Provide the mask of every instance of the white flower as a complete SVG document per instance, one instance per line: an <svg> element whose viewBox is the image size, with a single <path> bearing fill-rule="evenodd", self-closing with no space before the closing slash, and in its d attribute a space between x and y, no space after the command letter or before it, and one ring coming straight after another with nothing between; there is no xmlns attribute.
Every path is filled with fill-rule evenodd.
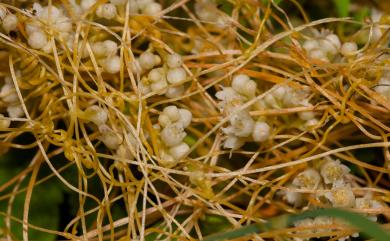
<svg viewBox="0 0 390 241"><path fill-rule="evenodd" d="M232 86L232 88L240 94L249 98L251 98L255 96L255 94L257 86L256 82L250 79L247 75L241 74L240 74L233 77Z"/></svg>
<svg viewBox="0 0 390 241"><path fill-rule="evenodd" d="M12 105L8 106L6 110L7 110L8 116L12 118L18 118L24 116L24 111L21 105L17 104L19 105Z"/></svg>
<svg viewBox="0 0 390 241"><path fill-rule="evenodd" d="M308 39L310 40L306 40L303 44L303 48L308 52L314 49L318 49L320 47L319 42L315 39Z"/></svg>
<svg viewBox="0 0 390 241"><path fill-rule="evenodd" d="M319 49L314 49L309 52L308 56L313 59L317 59L325 62L328 62L329 60L326 54L327 53L323 51L325 50Z"/></svg>
<svg viewBox="0 0 390 241"><path fill-rule="evenodd" d="M165 94L166 91L163 90L168 87L168 83L165 81L158 81L160 82L155 82L150 85L151 87L152 91L156 92L160 94Z"/></svg>
<svg viewBox="0 0 390 241"><path fill-rule="evenodd" d="M182 125L183 124L178 123L174 123L174 124L167 125L161 132L161 141L167 146L171 147L180 144L186 135L186 134Z"/></svg>
<svg viewBox="0 0 390 241"><path fill-rule="evenodd" d="M299 207L303 204L304 200L303 198L303 194L298 192L286 190L283 190L282 193L285 197L287 202L295 207ZM287 188L296 189L297 187L292 184L288 184L287 187Z"/></svg>
<svg viewBox="0 0 390 241"><path fill-rule="evenodd" d="M99 58L113 56L116 54L118 46L117 43L111 40L104 40L106 41L99 42L95 42L92 46L92 51L97 58Z"/></svg>
<svg viewBox="0 0 390 241"><path fill-rule="evenodd" d="M231 149L234 150L238 149L244 145L245 144L245 140L246 139L242 138L232 135L228 135L224 142L223 147L227 149Z"/></svg>
<svg viewBox="0 0 390 241"><path fill-rule="evenodd" d="M350 170L346 165L341 164L339 160L335 161L328 161L324 164L321 167L320 172L323 178L325 184L330 184L339 181L343 180Z"/></svg>
<svg viewBox="0 0 390 241"><path fill-rule="evenodd" d="M181 109L183 108L179 109L179 114L180 116L179 123L181 123L185 129L187 127L190 125L192 118L192 114L189 110L185 109Z"/></svg>
<svg viewBox="0 0 390 241"><path fill-rule="evenodd" d="M183 128L184 128L188 127L191 121L192 117L192 116L191 112L185 109L178 109L176 106L172 105L164 108L162 113L160 114L158 119L161 126L165 127L173 123L180 124L181 124Z"/></svg>
<svg viewBox="0 0 390 241"><path fill-rule="evenodd" d="M318 188L321 183L321 177L320 175L315 169L309 168L296 176L293 180L293 185L303 188L311 189L315 189Z"/></svg>
<svg viewBox="0 0 390 241"><path fill-rule="evenodd" d="M179 120L180 116L177 106L172 105L164 108L162 113L160 114L158 119L161 126L165 127L166 126L170 124Z"/></svg>
<svg viewBox="0 0 390 241"><path fill-rule="evenodd" d="M185 154L190 150L190 147L185 143L183 142L179 144L170 148L169 151L170 155L176 160L180 160L184 158Z"/></svg>
<svg viewBox="0 0 390 241"><path fill-rule="evenodd" d="M118 148L121 143L122 143L123 139L119 134L114 132L109 126L105 125L100 125L99 128L101 135L99 138L105 145L107 147L114 150Z"/></svg>
<svg viewBox="0 0 390 241"><path fill-rule="evenodd" d="M278 84L273 91L267 94L264 99L264 103L268 106L275 109L280 108L292 107L303 106L307 106L308 104L307 98L309 97L310 92L308 87L304 86L303 88L299 89L295 89L287 85L283 84Z"/></svg>
<svg viewBox="0 0 390 241"><path fill-rule="evenodd" d="M111 74L114 74L119 72L120 71L121 61L120 57L115 55L116 56L107 57L104 61L102 66L105 71Z"/></svg>
<svg viewBox="0 0 390 241"><path fill-rule="evenodd" d="M342 46L340 51L342 55L347 56L347 57L352 56L356 54L358 49L357 44L354 42L345 42Z"/></svg>
<svg viewBox="0 0 390 241"><path fill-rule="evenodd" d="M228 112L240 106L243 102L243 97L232 88L230 87L223 87L223 90L217 92L215 95L221 102L219 104L220 108L227 111Z"/></svg>
<svg viewBox="0 0 390 241"><path fill-rule="evenodd" d="M152 82L157 82L164 81L164 82L166 81L165 74L165 70L162 68L155 68L150 71L148 75L148 79Z"/></svg>
<svg viewBox="0 0 390 241"><path fill-rule="evenodd" d="M326 40L332 44L334 48L339 49L340 49L341 45L341 43L339 37L335 34L330 34L326 36L325 39Z"/></svg>
<svg viewBox="0 0 390 241"><path fill-rule="evenodd" d="M195 12L201 21L205 21L206 23L213 24L220 28L226 28L227 26L228 20L223 14L217 7L215 3L212 1L207 1L201 0L203 1L196 1L195 6Z"/></svg>
<svg viewBox="0 0 390 241"><path fill-rule="evenodd" d="M159 61L159 56L158 58L153 54L150 52L143 52L139 57L139 62L141 67L146 70L152 69L155 65L157 65L160 60Z"/></svg>
<svg viewBox="0 0 390 241"><path fill-rule="evenodd" d="M185 81L187 76L187 74L183 68L179 67L175 68L173 68L168 70L167 75L167 79L170 84L177 84Z"/></svg>
<svg viewBox="0 0 390 241"><path fill-rule="evenodd" d="M134 0L139 8L140 9L142 9L146 7L154 2L154 0Z"/></svg>
<svg viewBox="0 0 390 241"><path fill-rule="evenodd" d="M36 49L40 49L44 47L44 46L48 44L48 42L46 34L39 30L35 32L34 32L28 36L28 43L32 48Z"/></svg>
<svg viewBox="0 0 390 241"><path fill-rule="evenodd" d="M161 4L155 2L151 2L153 3L150 3L143 8L142 7L142 12L146 15L148 15L154 17L158 16L158 14L162 11L162 7Z"/></svg>
<svg viewBox="0 0 390 241"><path fill-rule="evenodd" d="M159 153L159 157L158 161L160 165L169 167L172 166L176 165L180 160L173 158L172 155L170 155L169 151L165 150L166 149L161 149Z"/></svg>
<svg viewBox="0 0 390 241"><path fill-rule="evenodd" d="M97 16L103 18L108 19L112 19L116 17L117 13L117 12L116 8L114 4L107 3L102 5L101 5L97 8L96 13Z"/></svg>
<svg viewBox="0 0 390 241"><path fill-rule="evenodd" d="M176 68L181 67L181 66L183 63L182 57L178 54L175 53L173 54L168 55L167 60L167 64L169 68Z"/></svg>
<svg viewBox="0 0 390 241"><path fill-rule="evenodd" d="M166 92L165 95L168 98L176 98L182 96L185 90L184 86L182 85L174 87L169 87Z"/></svg>
<svg viewBox="0 0 390 241"><path fill-rule="evenodd" d="M108 116L107 112L102 108L96 105L91 105L93 106L89 106L84 112L84 115L86 119L94 123L98 126L105 124L107 122Z"/></svg>
<svg viewBox="0 0 390 241"><path fill-rule="evenodd" d="M350 186L350 185L344 183L344 182L340 181L333 184L333 186L331 190L325 193L325 197L331 202L334 207L340 207L345 208L354 207L355 205L355 196Z"/></svg>
<svg viewBox="0 0 390 241"><path fill-rule="evenodd" d="M17 26L19 22L18 18L13 14L7 14L4 18L2 24L2 26L6 33L8 33L17 29Z"/></svg>
<svg viewBox="0 0 390 241"><path fill-rule="evenodd" d="M256 142L261 142L265 141L269 138L271 129L269 125L266 122L262 121L257 121L254 126L252 133L253 140Z"/></svg>
<svg viewBox="0 0 390 241"><path fill-rule="evenodd" d="M251 135L253 130L254 124L255 123L247 111L241 111L237 113L236 113L231 116L229 120L230 124L227 128L223 128L223 132L226 134L234 135L238 137L247 137Z"/></svg>
<svg viewBox="0 0 390 241"><path fill-rule="evenodd" d="M116 154L119 158L129 160L133 160L134 158L134 156L131 151L125 143L121 143L123 144L120 144L116 152Z"/></svg>
<svg viewBox="0 0 390 241"><path fill-rule="evenodd" d="M18 102L18 96L15 89L13 84L11 83L5 83L1 89L0 92L0 97L4 102L11 103Z"/></svg>
<svg viewBox="0 0 390 241"><path fill-rule="evenodd" d="M356 198L356 203L355 205L357 209L379 209L383 207L381 203L377 201L372 198L372 193L367 193L364 197L360 198ZM377 220L377 216L375 215L368 215L368 218L373 221L376 222Z"/></svg>

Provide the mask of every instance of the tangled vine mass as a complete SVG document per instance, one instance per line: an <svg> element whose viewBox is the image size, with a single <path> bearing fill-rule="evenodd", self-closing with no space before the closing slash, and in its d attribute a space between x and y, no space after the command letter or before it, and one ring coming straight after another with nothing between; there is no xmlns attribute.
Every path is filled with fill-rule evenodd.
<svg viewBox="0 0 390 241"><path fill-rule="evenodd" d="M350 6L350 19L331 12L324 18L316 19L296 0L273 1L237 0L65 0L33 1L3 0L0 4L0 170L0 240L55 240L200 240L213 233L254 223L264 223L269 218L285 213L295 214L309 209L332 207L347 209L360 213L384 227L389 227L390 175L390 78L389 35L390 17L385 10L371 6L362 18L355 12L368 8L357 3ZM307 240L320 237L332 240L346 240L359 237L359 231L342 221L328 216L301 220L292 227L246 236L246 240ZM33 216L53 211L49 223ZM44 190L54 190L57 195L46 195Z"/></svg>

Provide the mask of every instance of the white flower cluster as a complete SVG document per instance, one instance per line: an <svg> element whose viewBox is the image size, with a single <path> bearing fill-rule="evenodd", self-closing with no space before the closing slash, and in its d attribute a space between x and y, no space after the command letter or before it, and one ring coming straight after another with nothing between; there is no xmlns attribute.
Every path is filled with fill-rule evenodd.
<svg viewBox="0 0 390 241"><path fill-rule="evenodd" d="M94 55L97 59L98 62L103 68L107 73L114 74L119 72L120 71L121 61L120 57L117 55L117 51L118 47L117 43L111 40L104 40L106 41L97 42L93 43L92 48Z"/></svg>
<svg viewBox="0 0 390 241"><path fill-rule="evenodd" d="M318 36L312 39L305 40L302 45L303 49L307 52L309 58L316 59L326 62L330 61L340 54L346 57L350 57L356 55L358 48L356 42L346 42L342 44L339 38L336 34L331 34L326 31L321 34L317 34Z"/></svg>
<svg viewBox="0 0 390 241"><path fill-rule="evenodd" d="M251 80L247 75L241 74L233 76L231 87L224 87L223 90L217 92L216 97L220 100L219 107L228 115L230 115L229 122L229 126L221 129L226 135L226 139L224 143L224 148L232 149L234 150L239 148L244 145L246 141L251 139L257 142L262 142L268 139L270 135L271 129L269 125L265 121L261 120L255 121L250 115L248 110L237 110L244 102L255 97L257 85L255 81Z"/></svg>
<svg viewBox="0 0 390 241"><path fill-rule="evenodd" d="M35 49L39 49L47 53L52 52L52 47L49 41L50 41L49 35L50 31L53 31L54 36L58 36L61 40L65 42L68 47L71 47L73 43L73 38L72 23L70 18L64 14L63 10L58 8L54 6L46 6L42 7L39 3L33 3L33 10L36 16L29 21L25 23L25 30L28 37L27 41L30 46Z"/></svg>
<svg viewBox="0 0 390 241"><path fill-rule="evenodd" d="M288 188L295 189L304 188L302 189L317 190L327 190L323 193L314 195L320 201L324 201L333 207L346 208L356 208L360 209L365 208L376 208L380 207L380 203L372 199L372 195L369 194L361 198L356 198L354 193L351 188L352 182L347 175L349 173L350 169L338 160L325 160L320 166L318 170L314 168L309 168L298 174L288 186ZM305 198L304 194L292 191L283 191L286 201L290 204L298 207L305 204ZM372 220L376 220L376 215L369 216Z"/></svg>
<svg viewBox="0 0 390 241"><path fill-rule="evenodd" d="M195 12L201 21L203 21L206 23L214 24L219 28L225 28L228 26L228 22L229 20L227 16L223 14L220 10L218 10L216 3L212 1L206 0L200 0L195 2Z"/></svg>
<svg viewBox="0 0 390 241"><path fill-rule="evenodd" d="M183 63L182 57L176 53L168 55L162 67L155 67L161 64L161 57L150 52L143 52L133 63L133 71L136 73L141 74L149 71L148 75L142 78L139 86L142 93L145 94L152 92L162 95L164 95L169 98L175 98L180 96L184 93L185 89L183 84L187 81L187 74L184 68L182 67Z"/></svg>
<svg viewBox="0 0 390 241"><path fill-rule="evenodd" d="M18 118L24 116L24 112L19 100L17 93L11 78L10 76L6 76L4 80L5 80L5 82L0 91L0 99L7 107L7 112L9 117L14 118ZM17 74L18 76L18 71Z"/></svg>
<svg viewBox="0 0 390 241"><path fill-rule="evenodd" d="M129 0L130 8L130 12L133 14L141 13L142 14L155 17L162 11L162 7L161 4L158 3L153 0Z"/></svg>
<svg viewBox="0 0 390 241"><path fill-rule="evenodd" d="M3 29L6 33L8 33L17 29L17 24L18 26L19 21L16 15L13 14L8 12L6 8L2 6L0 6L0 23Z"/></svg>
<svg viewBox="0 0 390 241"><path fill-rule="evenodd" d="M309 97L311 93L309 88L305 86L301 89L296 89L289 86L285 84L277 84L276 88L271 92L265 96L263 100L258 103L260 107L265 108L278 109L282 108L303 107L310 107L314 106L309 102ZM304 123L304 128L309 128L317 124L318 120L315 115L314 111L307 111L303 112L299 112L298 116Z"/></svg>
<svg viewBox="0 0 390 241"><path fill-rule="evenodd" d="M130 14L136 14L140 13L146 15L153 16L157 16L161 12L162 8L161 4L158 3L153 0L110 0L109 2L98 6L95 12L97 17L102 18L109 19L114 19L117 15L118 10L125 8L125 4L128 2L130 6ZM89 10L93 5L97 3L97 0L81 0L81 8L85 11Z"/></svg>
<svg viewBox="0 0 390 241"><path fill-rule="evenodd" d="M330 189L324 195L333 207L353 207L355 203L355 196L351 189L350 182L346 177L349 172L349 168L345 165L341 164L339 160L327 160L320 166L319 170L313 168L309 168L300 173L293 179L292 184L289 185L289 188L300 188L312 190L320 190L325 188ZM298 207L303 204L304 197L302 193L290 192L284 192L287 202ZM319 198L321 195L317 195Z"/></svg>
<svg viewBox="0 0 390 241"><path fill-rule="evenodd" d="M180 109L175 106L171 105L164 108L158 119L159 124L162 128L160 135L160 139L164 147L160 151L160 156L159 163L165 166L170 166L175 165L179 161L184 158L186 153L189 151L190 147L183 141L187 133L183 130L190 125L192 118L191 112L185 109Z"/></svg>
<svg viewBox="0 0 390 241"><path fill-rule="evenodd" d="M299 174L293 179L292 184L288 184L288 188L303 188L312 190L329 189L323 194L316 195L317 201L325 201L333 207L344 208L371 209L376 208L380 208L383 206L379 202L373 199L371 193L366 194L364 197L356 198L351 186L351 181L346 177L350 170L348 167L340 163L340 161L328 160L320 166L319 171L313 168L306 169L306 170ZM337 226L342 223L340 220L328 217L321 217L312 219L308 218L295 223L293 224L297 227L308 227L320 225L333 225ZM304 194L291 191L284 191L283 193L287 202L297 207L302 206L305 202ZM329 232L333 230L318 229L314 230L308 230L306 232L314 233ZM373 221L377 221L377 216L375 215L366 215ZM341 237L338 241L344 241L349 237ZM351 237L357 237L360 233L354 233ZM300 231L299 233L305 233L306 231Z"/></svg>
<svg viewBox="0 0 390 241"><path fill-rule="evenodd" d="M94 123L97 127L99 132L100 132L99 140L103 142L106 147L112 150L116 150L120 145L123 141L123 139L121 135L117 133L110 127L106 124L108 119L108 114L106 110L101 107L97 105L92 105L87 108L83 111L79 111L79 118L86 120L86 121Z"/></svg>

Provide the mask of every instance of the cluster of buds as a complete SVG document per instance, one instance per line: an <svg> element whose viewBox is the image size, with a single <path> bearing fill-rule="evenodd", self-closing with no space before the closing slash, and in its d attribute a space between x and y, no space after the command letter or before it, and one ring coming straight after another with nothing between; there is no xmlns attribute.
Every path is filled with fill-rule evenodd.
<svg viewBox="0 0 390 241"><path fill-rule="evenodd" d="M298 107L310 107L314 106L309 102L309 97L311 93L309 88L305 86L300 89L296 89L285 84L277 84L277 86L261 100L257 103L259 108L272 109L276 109ZM298 118L303 121L303 128L309 128L316 125L318 121L314 112L311 111L298 112Z"/></svg>
<svg viewBox="0 0 390 241"><path fill-rule="evenodd" d="M87 121L87 122L91 122L95 124L100 134L99 139L108 148L112 150L116 150L123 141L123 137L112 129L111 127L106 124L108 120L108 115L107 111L103 108L97 105L93 105L88 107L83 111L79 111L78 116L80 118Z"/></svg>
<svg viewBox="0 0 390 241"><path fill-rule="evenodd" d="M124 9L124 5L128 2L130 6L130 14L134 15L137 14L141 14L156 17L162 10L162 6L158 3L153 0L112 0L100 5L96 8L95 13L98 18L103 18L109 20L115 19L118 15L119 11ZM82 0L80 6L75 6L80 8L84 11L87 11L93 7L98 1L96 0Z"/></svg>
<svg viewBox="0 0 390 241"><path fill-rule="evenodd" d="M121 61L120 57L116 54L117 52L118 47L117 43L111 40L107 40L100 42L96 42L92 45L92 49L94 54L97 59L99 64L102 66L105 71L111 74L114 74L119 72L120 71Z"/></svg>
<svg viewBox="0 0 390 241"><path fill-rule="evenodd" d="M10 118L18 118L24 116L24 112L19 100L14 84L11 77L7 75L4 79L5 84L1 87L0 92L0 100L7 106L6 110Z"/></svg>
<svg viewBox="0 0 390 241"><path fill-rule="evenodd" d="M50 43L50 33L54 36L58 36L61 41L63 41L70 48L73 44L73 32L71 19L67 16L66 16L62 10L56 7L51 5L42 7L39 3L34 3L33 9L35 16L25 23L25 29L27 36L27 41L29 45L34 49L38 49L48 53L52 53L52 46ZM49 31L53 31L52 33Z"/></svg>
<svg viewBox="0 0 390 241"><path fill-rule="evenodd" d="M298 174L288 186L289 189L304 189L314 191L318 194L309 194L325 205L340 208L355 208L359 209L370 208L380 208L381 204L377 201L373 199L372 195L368 194L360 198L356 198L351 186L353 185L352 180L348 178L349 168L338 160L332 160L330 159L322 162L318 169L314 168L309 168ZM297 207L303 206L307 203L304 194L292 191L283 191L282 193L288 203ZM375 221L377 216L369 214L369 218Z"/></svg>
<svg viewBox="0 0 390 241"><path fill-rule="evenodd" d="M306 189L320 192L320 194L315 194L314 198L326 205L339 208L350 208L365 209L382 208L381 204L372 197L371 193L367 194L363 197L357 199L351 187L352 183L351 179L348 179L349 168L337 160L326 160L319 167L319 169L311 168L305 170L299 174L293 179L292 183L288 184L288 188L295 189ZM320 217L312 219L310 218L299 221L294 224L297 227L314 227L318 225L328 225L339 226L341 221L340 220L328 217ZM288 203L298 207L304 205L306 202L304 194L292 191L283 191L285 199ZM314 233L329 232L333 229L317 229ZM367 215L371 220L376 221L377 219L376 215ZM345 240L349 237L342 237L338 240L341 241ZM359 236L358 232L351 235L355 237ZM299 231L299 233L306 232L304 231ZM312 233L313 229L309 232Z"/></svg>
<svg viewBox="0 0 390 241"><path fill-rule="evenodd" d="M324 31L321 33L317 33L315 37L307 40L303 42L302 47L306 52L309 58L313 59L317 59L325 62L329 62L335 59L340 56L349 57L356 56L358 48L356 42L349 42L341 43L339 37L335 34L329 33L328 31Z"/></svg>
<svg viewBox="0 0 390 241"><path fill-rule="evenodd" d="M133 63L133 70L137 73L143 73L149 71L147 75L142 78L139 86L143 94L147 94L153 92L162 95L164 95L169 98L175 98L181 96L185 90L184 88L184 84L187 80L187 74L184 68L182 67L183 63L182 57L176 53L168 55L166 59L161 67L156 67L161 64L161 57L153 54L149 52L143 52Z"/></svg>
<svg viewBox="0 0 390 241"><path fill-rule="evenodd" d="M161 165L167 166L171 166L175 165L178 161L182 160L190 149L188 145L183 141L187 134L184 129L190 125L192 118L191 112L185 109L178 108L172 105L164 108L158 119L159 124L162 128L160 135L160 140L162 144L159 155L160 155L159 161Z"/></svg>
<svg viewBox="0 0 390 241"><path fill-rule="evenodd" d="M250 115L248 109L241 110L240 106L247 101L255 97L257 85L255 81L251 80L247 75L240 74L233 77L231 87L224 87L223 90L217 92L216 96L220 101L219 106L225 114L229 116L229 126L222 129L226 137L224 144L224 148L226 148L234 150L239 148L244 145L247 140L253 140L257 142L262 142L268 139L270 135L271 129L269 125L265 121L261 120L255 121Z"/></svg>
<svg viewBox="0 0 390 241"><path fill-rule="evenodd" d="M219 10L216 3L212 1L204 0L200 0L195 3L195 12L201 21L204 21L205 23L212 24L216 25L219 28L227 28L229 19L228 18L224 13Z"/></svg>

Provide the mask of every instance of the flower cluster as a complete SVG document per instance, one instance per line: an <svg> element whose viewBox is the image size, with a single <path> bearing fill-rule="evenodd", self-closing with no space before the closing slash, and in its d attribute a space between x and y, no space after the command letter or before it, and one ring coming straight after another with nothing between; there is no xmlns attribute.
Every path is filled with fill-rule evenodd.
<svg viewBox="0 0 390 241"><path fill-rule="evenodd" d="M162 148L160 151L160 156L159 161L161 165L168 166L172 166L185 157L190 148L189 148L188 144L183 141L187 134L184 129L190 125L192 117L192 115L190 111L171 105L164 108L158 119L159 125L162 129L160 133L160 139L162 144Z"/></svg>
<svg viewBox="0 0 390 241"><path fill-rule="evenodd" d="M161 67L156 67L161 64L161 57L150 52L143 52L133 63L133 71L139 74L149 72L143 76L139 85L140 89L143 94L147 94L152 92L160 95L164 95L169 98L175 98L180 96L184 93L185 89L184 84L187 80L187 74L184 68L182 67L183 63L182 57L176 53L167 55L166 58Z"/></svg>
<svg viewBox="0 0 390 241"><path fill-rule="evenodd" d="M199 18L201 20L205 22L206 23L213 24L220 28L226 28L228 25L228 17L221 12L217 7L217 5L215 2L206 0L200 0L195 3L195 12Z"/></svg>
<svg viewBox="0 0 390 241"><path fill-rule="evenodd" d="M7 106L6 110L10 118L16 118L24 116L24 112L19 100L14 84L11 77L10 76L6 76L4 80L5 80L5 82L0 91L0 98L3 103Z"/></svg>
<svg viewBox="0 0 390 241"><path fill-rule="evenodd" d="M311 38L303 42L302 46L308 55L309 58L316 59L326 62L334 61L335 60L341 56L351 57L357 54L358 48L356 42L347 42L341 43L339 37L335 34L330 33L327 31L323 31L323 33L317 33L315 38Z"/></svg>
<svg viewBox="0 0 390 241"><path fill-rule="evenodd" d="M260 107L265 108L276 109L298 107L314 107L310 102L310 98L311 92L308 87L305 86L300 89L296 89L285 84L278 84L273 91L266 95L262 101L261 99L258 104ZM303 128L309 128L314 126L318 123L318 119L316 117L315 112L311 111L298 112L298 116L303 122Z"/></svg>
<svg viewBox="0 0 390 241"><path fill-rule="evenodd" d="M117 73L120 71L121 61L120 57L116 54L117 52L118 47L117 43L111 40L104 40L106 41L96 42L92 45L92 50L98 62L103 68L107 73L113 74Z"/></svg>
<svg viewBox="0 0 390 241"><path fill-rule="evenodd" d="M303 189L312 191L316 194L310 194L308 195L327 206L341 208L355 208L359 209L370 208L379 208L382 206L378 201L374 200L370 193L360 198L356 198L356 196L352 189L353 182L348 176L350 169L338 160L330 160L322 161L318 168L309 168L298 174L287 187L294 190ZM307 204L307 198L308 196L300 192L290 191L283 191L282 193L286 201L290 204L299 207ZM312 219L306 219L301 222L297 222L295 226L308 226L305 224L315 225ZM328 225L339 221L328 218ZM374 215L369 215L370 218L375 221L377 217ZM321 228L320 232L325 232Z"/></svg>
<svg viewBox="0 0 390 241"><path fill-rule="evenodd" d="M261 120L255 121L250 115L248 109L240 109L241 106L247 101L254 98L256 93L257 84L246 75L242 74L233 77L231 87L223 87L223 90L216 93L216 97L220 100L219 106L225 114L229 116L229 125L222 130L226 137L223 147L234 150L243 146L247 140L251 140L258 142L266 141L270 137L271 128L265 121Z"/></svg>
<svg viewBox="0 0 390 241"><path fill-rule="evenodd" d="M72 23L71 19L67 16L66 16L62 10L52 5L43 7L40 3L34 3L32 11L35 13L35 16L25 23L25 31L28 36L27 40L29 45L34 49L38 49L50 54L53 50L50 41L50 36L56 36L64 43L69 47L73 46L73 39L74 39Z"/></svg>

